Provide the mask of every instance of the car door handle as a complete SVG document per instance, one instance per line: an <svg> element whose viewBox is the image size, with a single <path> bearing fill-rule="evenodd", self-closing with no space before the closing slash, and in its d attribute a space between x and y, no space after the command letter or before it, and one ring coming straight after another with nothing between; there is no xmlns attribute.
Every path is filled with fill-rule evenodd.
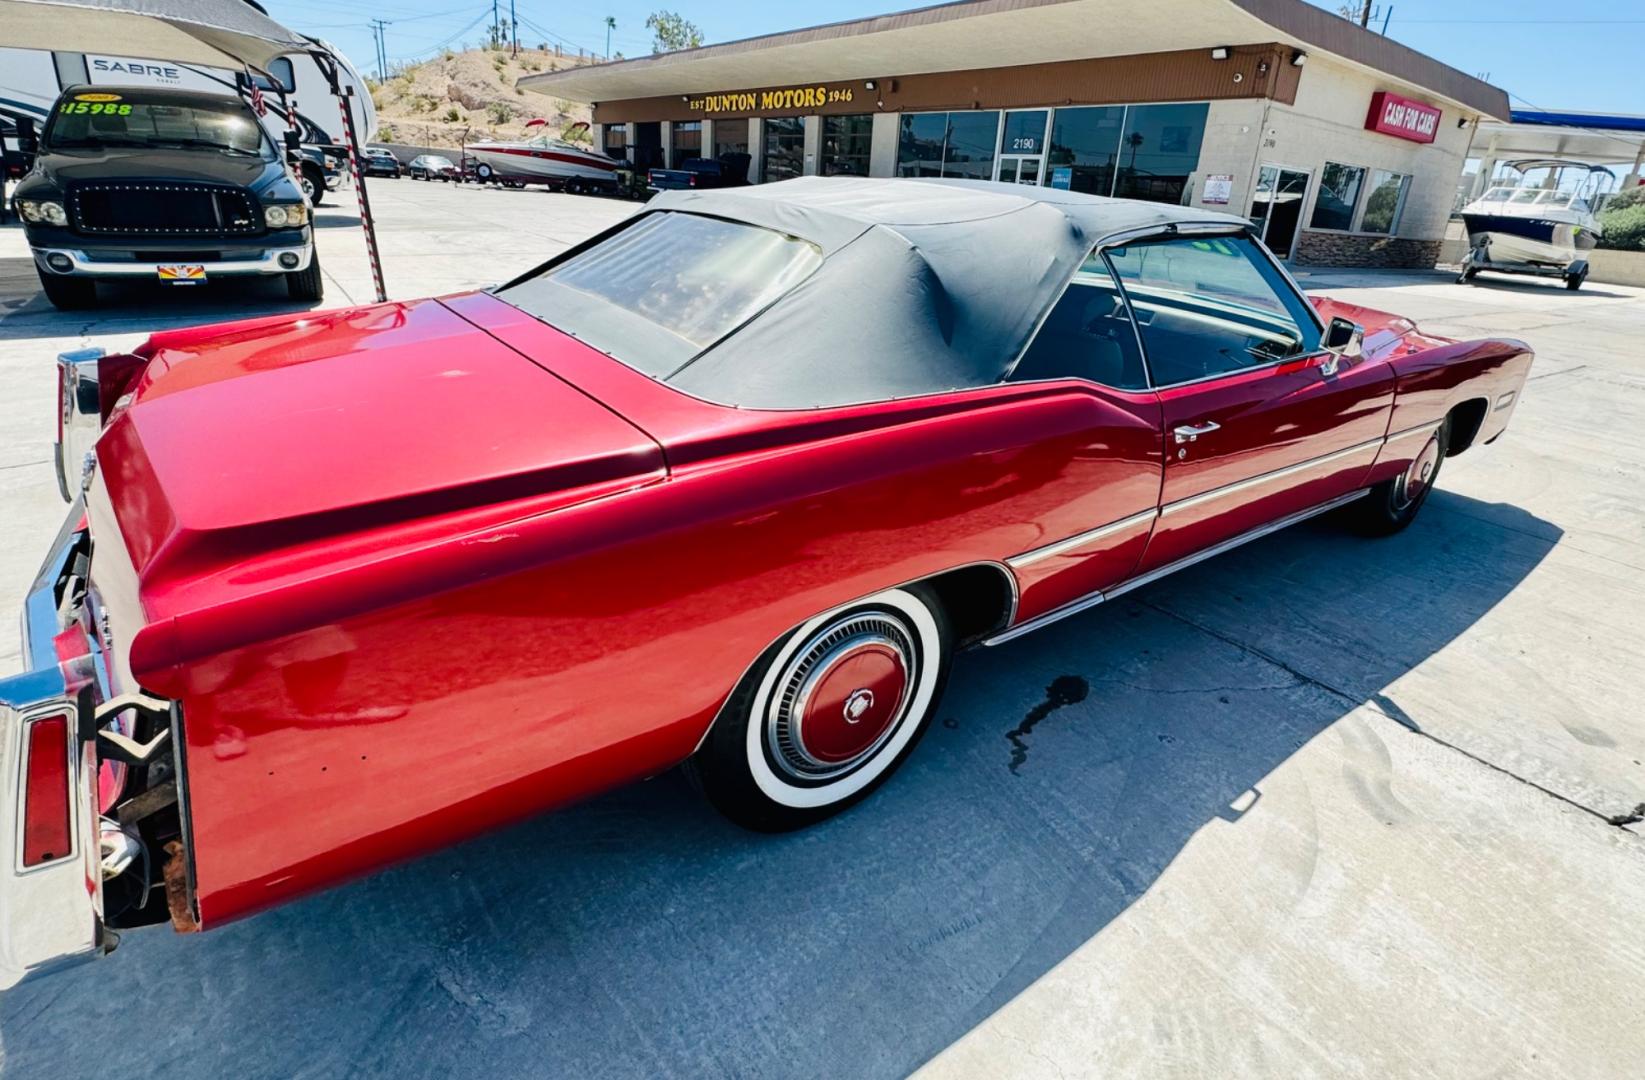
<svg viewBox="0 0 1645 1080"><path fill-rule="evenodd" d="M1209 434L1221 429L1217 422L1208 421L1202 424L1177 426L1173 430L1174 438L1177 445L1196 441L1199 436Z"/></svg>

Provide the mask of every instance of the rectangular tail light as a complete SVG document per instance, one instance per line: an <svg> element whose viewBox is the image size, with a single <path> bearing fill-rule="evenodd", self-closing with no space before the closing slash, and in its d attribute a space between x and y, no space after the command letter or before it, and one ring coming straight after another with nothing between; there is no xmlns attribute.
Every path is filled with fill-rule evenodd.
<svg viewBox="0 0 1645 1080"><path fill-rule="evenodd" d="M26 740L26 761L24 775L24 829L21 864L26 869L72 855L70 772L70 725L67 716L51 716L30 722Z"/></svg>

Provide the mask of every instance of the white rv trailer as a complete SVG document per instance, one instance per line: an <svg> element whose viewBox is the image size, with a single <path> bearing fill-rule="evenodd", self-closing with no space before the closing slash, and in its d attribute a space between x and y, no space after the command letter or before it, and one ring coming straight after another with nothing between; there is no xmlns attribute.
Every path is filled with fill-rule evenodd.
<svg viewBox="0 0 1645 1080"><path fill-rule="evenodd" d="M237 93L236 71L118 55L20 49L0 47L0 117L11 120L28 119L41 129L60 91L70 85L135 85ZM288 98L295 101L300 114L339 144L345 141L339 109L326 76L313 56L304 53L279 57L270 64L270 72L280 83ZM374 137L378 122L369 91L353 65L334 47L316 38L308 39L336 59L340 85L354 88L350 98L358 140L362 145ZM278 146L287 125L275 88L263 82L268 112L262 120Z"/></svg>

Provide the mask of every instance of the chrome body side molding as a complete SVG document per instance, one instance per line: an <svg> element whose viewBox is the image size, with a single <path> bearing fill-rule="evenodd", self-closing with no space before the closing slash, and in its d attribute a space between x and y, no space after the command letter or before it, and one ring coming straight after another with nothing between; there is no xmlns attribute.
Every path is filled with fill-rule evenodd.
<svg viewBox="0 0 1645 1080"><path fill-rule="evenodd" d="M1019 569L1078 548L1102 538L1125 530L1134 526L1150 522L1160 513L1154 508L1097 527L1009 558L1005 562L1013 569Z"/></svg>
<svg viewBox="0 0 1645 1080"><path fill-rule="evenodd" d="M1165 504L1161 509L1161 516L1167 516L1229 496L1241 494L1256 488L1286 479L1314 468L1380 447L1384 444L1384 439L1380 437L1333 452L1215 488Z"/></svg>
<svg viewBox="0 0 1645 1080"><path fill-rule="evenodd" d="M1370 489L1362 489L1272 521L1166 565L1132 578L1108 589L1096 591L1004 631L982 641L985 646L999 645L1083 611L1180 570L1302 521L1330 511L1363 497Z"/></svg>

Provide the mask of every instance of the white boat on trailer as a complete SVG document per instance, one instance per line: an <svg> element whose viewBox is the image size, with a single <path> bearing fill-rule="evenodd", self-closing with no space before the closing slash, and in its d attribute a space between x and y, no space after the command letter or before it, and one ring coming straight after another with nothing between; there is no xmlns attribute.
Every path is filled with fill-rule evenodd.
<svg viewBox="0 0 1645 1080"><path fill-rule="evenodd" d="M1509 182L1493 181L1483 195L1460 210L1469 238L1469 249L1458 278L1459 283L1471 281L1480 270L1562 278L1570 290L1580 289L1588 274L1587 252L1595 247L1602 233L1592 208L1594 201L1614 183L1615 175L1604 167L1563 159L1527 159L1505 163L1519 175Z"/></svg>
<svg viewBox="0 0 1645 1080"><path fill-rule="evenodd" d="M526 183L544 184L573 194L616 189L617 171L624 163L593 149L543 134L525 140L472 143L463 149L476 160L475 175L483 182ZM541 125L543 121L533 121L526 126Z"/></svg>

